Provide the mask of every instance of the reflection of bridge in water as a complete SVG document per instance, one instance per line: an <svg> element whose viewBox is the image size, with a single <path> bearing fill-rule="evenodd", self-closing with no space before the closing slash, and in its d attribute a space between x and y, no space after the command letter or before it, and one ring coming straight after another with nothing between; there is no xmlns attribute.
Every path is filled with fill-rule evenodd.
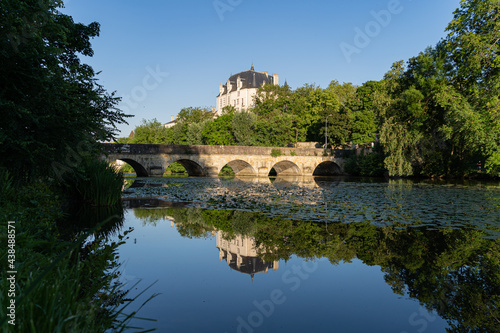
<svg viewBox="0 0 500 333"><path fill-rule="evenodd" d="M325 188L329 188L337 186L347 178L343 176L327 177L311 177L295 175L297 176L290 176L266 177L247 176L237 177L219 178L219 184L228 189L233 189L236 191L241 191L242 187L241 186L246 184L250 185L254 184L271 185L278 189L283 189L297 187L301 187L313 189L318 187ZM161 187L168 188L168 182L158 182L158 180L150 181L144 178L126 178L131 184L125 188L159 188ZM164 179L173 179L169 177Z"/></svg>
<svg viewBox="0 0 500 333"><path fill-rule="evenodd" d="M267 177L273 168L279 176L328 176L344 174L344 159L351 151L338 149L282 148L260 147L225 146L166 145L134 144L103 144L104 150L107 155L106 160L110 162L117 160L124 161L133 167L139 177L162 176L168 166L175 162L180 163L187 171L190 176L217 176L225 165L229 165L237 176L250 176Z"/></svg>

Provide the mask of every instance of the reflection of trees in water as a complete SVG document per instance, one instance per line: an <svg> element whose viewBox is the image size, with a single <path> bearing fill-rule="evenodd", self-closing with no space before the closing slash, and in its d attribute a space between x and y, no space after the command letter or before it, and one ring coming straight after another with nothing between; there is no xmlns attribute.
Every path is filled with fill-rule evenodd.
<svg viewBox="0 0 500 333"><path fill-rule="evenodd" d="M57 223L59 232L66 239L71 240L87 232L91 232L95 238L102 238L109 239L117 235L123 226L124 218L124 210L121 202L112 206L104 206L98 207L87 205L83 205L80 203L74 204L70 204L65 207L66 218L62 219Z"/></svg>
<svg viewBox="0 0 500 333"><path fill-rule="evenodd" d="M486 234L478 230L468 229L448 229L430 230L423 227L412 227L401 224L383 228L367 223L350 223L352 224L301 222L264 217L258 214L238 211L213 211L197 209L163 209L163 216L172 216L180 226L179 231L185 237L201 237L214 230L223 230L227 238L242 233L253 236L261 258L267 262L288 259L293 255L304 258L328 258L331 263L349 262L356 258L368 265L379 265L385 274L385 280L397 294L409 296L416 299L430 310L434 310L448 322L454 332L497 332L500 325L499 317L500 289L500 240L484 239ZM161 214L156 210L143 210L140 214Z"/></svg>

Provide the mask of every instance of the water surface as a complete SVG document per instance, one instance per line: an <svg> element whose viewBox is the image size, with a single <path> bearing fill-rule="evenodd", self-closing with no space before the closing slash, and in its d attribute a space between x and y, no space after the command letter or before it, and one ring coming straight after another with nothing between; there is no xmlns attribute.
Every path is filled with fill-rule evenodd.
<svg viewBox="0 0 500 333"><path fill-rule="evenodd" d="M413 183L408 181L372 182L337 179L250 179L169 178L139 181L125 195L126 212L124 226L135 228L127 242L120 247L123 280L130 283L142 279L137 291L157 281L134 305L139 306L151 293L162 293L141 309L140 316L156 319L156 322L134 321L134 325L169 332L437 332L451 331L494 332L500 327L498 306L500 299L500 187L496 184ZM156 200L138 200L147 196Z"/></svg>

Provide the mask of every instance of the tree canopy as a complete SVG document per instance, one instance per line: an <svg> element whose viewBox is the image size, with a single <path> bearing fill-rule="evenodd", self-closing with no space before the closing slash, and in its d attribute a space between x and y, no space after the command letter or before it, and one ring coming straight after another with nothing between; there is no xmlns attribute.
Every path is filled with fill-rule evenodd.
<svg viewBox="0 0 500 333"><path fill-rule="evenodd" d="M333 79L326 89L310 84L292 90L287 84L282 86L269 84L259 88L255 97L255 107L245 112L213 119L203 118L195 108L183 109L179 115L180 121L172 130L172 143L182 144L191 143L239 145L281 146L306 141L323 143L326 137L329 145L345 145L351 143L362 146L378 141L381 145L374 160L384 159L384 165L390 176L466 176L478 173L480 167L491 175L500 177L500 57L500 2L496 0L462 0L446 30L448 35L442 40L406 61L396 61L380 81L368 81L358 87L350 83L341 84Z"/></svg>
<svg viewBox="0 0 500 333"><path fill-rule="evenodd" d="M66 160L76 153L82 153L93 149L96 142L109 140L115 135L116 125L125 122L126 115L116 108L119 99L113 93L109 93L99 84L94 71L91 67L81 62L80 57L93 55L90 39L99 36L99 25L96 21L87 25L74 22L72 18L59 12L58 8L63 3L53 0L34 0L22 1L2 0L0 8L0 105L2 112L2 121L0 125L0 167L7 168L14 176L27 177L53 174L54 163L68 164Z"/></svg>

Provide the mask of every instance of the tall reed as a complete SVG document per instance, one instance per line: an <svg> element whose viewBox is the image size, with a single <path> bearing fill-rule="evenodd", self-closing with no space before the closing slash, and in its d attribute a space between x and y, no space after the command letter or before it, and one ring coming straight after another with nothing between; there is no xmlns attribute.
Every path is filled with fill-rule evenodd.
<svg viewBox="0 0 500 333"><path fill-rule="evenodd" d="M121 198L122 189L124 185L124 179L122 174L118 172L106 162L95 158L84 159L78 171L65 179L63 186L65 192L75 199L89 204L93 206L109 206L114 205L120 202Z"/></svg>
<svg viewBox="0 0 500 333"><path fill-rule="evenodd" d="M13 179L8 170L1 168L0 169L0 204L12 199L15 193L15 189L13 183Z"/></svg>

